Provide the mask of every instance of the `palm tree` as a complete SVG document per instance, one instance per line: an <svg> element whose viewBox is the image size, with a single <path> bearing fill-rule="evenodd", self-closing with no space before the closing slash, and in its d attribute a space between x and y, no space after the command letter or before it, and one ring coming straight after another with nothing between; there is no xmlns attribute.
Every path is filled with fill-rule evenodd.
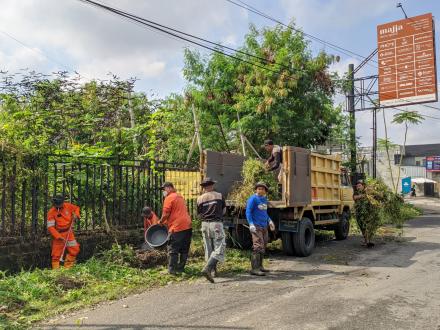
<svg viewBox="0 0 440 330"><path fill-rule="evenodd" d="M395 185L394 177L392 169L391 164L390 150L394 150L397 146L397 144L393 143L391 140L386 137L387 138L380 138L377 140L377 144L378 150L380 150L385 151L387 156L388 170L390 174L391 182L393 189ZM387 137L387 132L386 135Z"/></svg>
<svg viewBox="0 0 440 330"><path fill-rule="evenodd" d="M417 125L421 123L424 119L424 117L416 112L414 111L407 111L395 114L392 123L399 124L404 124L405 126L405 133L404 138L403 149L401 152L400 159L398 167L398 174L395 187L395 193L397 193L399 180L400 180L401 164L402 166L403 156L405 152L405 151L407 136L409 125Z"/></svg>
<svg viewBox="0 0 440 330"><path fill-rule="evenodd" d="M379 149L385 150L387 155L388 167L390 174L392 185L395 188L395 184L394 177L391 165L390 153L390 149L393 149L397 146L388 138L387 119L386 121L385 109L382 109L383 120L384 126L385 138L383 139L378 139L378 141L377 141Z"/></svg>

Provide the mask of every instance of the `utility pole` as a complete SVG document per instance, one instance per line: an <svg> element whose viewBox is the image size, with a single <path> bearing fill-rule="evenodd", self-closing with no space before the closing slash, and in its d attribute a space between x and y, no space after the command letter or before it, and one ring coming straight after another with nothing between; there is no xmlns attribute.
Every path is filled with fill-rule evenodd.
<svg viewBox="0 0 440 330"><path fill-rule="evenodd" d="M377 175L377 108L373 108L373 139L372 158L372 176L375 180L376 179Z"/></svg>
<svg viewBox="0 0 440 330"><path fill-rule="evenodd" d="M350 115L350 164L352 174L357 172L356 166L357 160L356 162L357 157L356 152L356 131L355 110L355 106L354 83L354 64L349 64L348 73L349 86L348 97L348 111Z"/></svg>

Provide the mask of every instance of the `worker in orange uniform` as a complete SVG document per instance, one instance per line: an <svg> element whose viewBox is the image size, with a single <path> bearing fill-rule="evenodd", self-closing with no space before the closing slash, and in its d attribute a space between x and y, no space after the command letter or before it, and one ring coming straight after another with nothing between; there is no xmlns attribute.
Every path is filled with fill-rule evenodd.
<svg viewBox="0 0 440 330"><path fill-rule="evenodd" d="M64 196L60 195L57 195L52 198L53 207L49 211L47 217L47 226L49 233L53 236L52 247L52 268L57 270L60 266L60 259L65 250L67 250L67 255L64 262L64 268L70 268L74 265L76 258L80 251L80 247L75 238L73 231L74 220L79 220L80 214L80 208L75 205L64 201Z"/></svg>
<svg viewBox="0 0 440 330"><path fill-rule="evenodd" d="M154 225L159 223L159 219L155 213L149 206L145 206L142 210L142 214L144 222L144 234L150 226Z"/></svg>
<svg viewBox="0 0 440 330"><path fill-rule="evenodd" d="M169 261L168 268L168 273L174 275L183 272L188 257L192 236L192 229L191 218L188 212L184 198L176 192L176 190L171 182L165 182L162 186L164 198L162 215L159 223L167 225L169 234L168 247L168 257Z"/></svg>

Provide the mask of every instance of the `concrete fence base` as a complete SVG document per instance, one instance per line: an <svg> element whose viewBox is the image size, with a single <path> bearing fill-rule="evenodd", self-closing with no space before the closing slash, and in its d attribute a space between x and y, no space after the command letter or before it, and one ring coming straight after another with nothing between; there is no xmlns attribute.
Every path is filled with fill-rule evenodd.
<svg viewBox="0 0 440 330"><path fill-rule="evenodd" d="M10 239L4 242L0 246L0 270L5 270L11 273L19 271L22 269L27 270L35 268L48 268L51 264L51 240L48 234L48 237L36 239L37 240ZM114 236L116 236L119 244L131 244L135 246L142 244L143 240L143 231L140 229L119 231L112 235L102 231L78 233L75 236L81 247L81 251L78 257L78 261L83 261L88 259L99 252L110 248L115 242Z"/></svg>

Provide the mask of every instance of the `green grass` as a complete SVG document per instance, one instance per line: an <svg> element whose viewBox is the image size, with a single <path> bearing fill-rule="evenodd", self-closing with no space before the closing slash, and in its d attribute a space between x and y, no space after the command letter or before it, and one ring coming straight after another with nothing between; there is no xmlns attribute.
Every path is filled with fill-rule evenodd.
<svg viewBox="0 0 440 330"><path fill-rule="evenodd" d="M53 271L48 269L38 269L31 271L23 271L17 274L8 276L4 273L0 273L0 329L24 329L29 327L34 323L57 315L88 306L104 301L117 299L133 293L144 291L150 288L164 286L171 282L193 281L200 276L200 272L204 264L204 260L200 255L200 243L196 241L192 248L193 257L189 262L185 273L180 276L173 276L161 274L165 267L161 266L148 269L142 269L132 266L133 260L133 255L130 248L124 248L119 254L113 249L98 257L93 258L68 270L62 269ZM219 271L225 273L239 273L247 270L249 266L249 252L232 249L228 249L226 262L220 265ZM76 288L66 287L66 284L76 286Z"/></svg>

